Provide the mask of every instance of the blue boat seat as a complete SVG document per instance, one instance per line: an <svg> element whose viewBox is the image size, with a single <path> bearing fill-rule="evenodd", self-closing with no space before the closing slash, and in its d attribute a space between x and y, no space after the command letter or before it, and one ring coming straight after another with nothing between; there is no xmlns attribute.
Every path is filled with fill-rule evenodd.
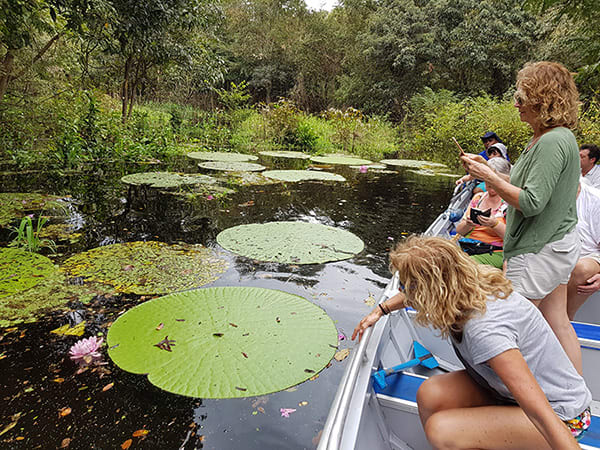
<svg viewBox="0 0 600 450"><path fill-rule="evenodd" d="M380 389L375 382L373 385L374 389L377 394L381 394L397 398L416 403L416 395L418 389L425 378L404 372L400 372L386 377L387 385L386 389ZM592 447L600 448L600 416L593 414L591 426L579 443Z"/></svg>

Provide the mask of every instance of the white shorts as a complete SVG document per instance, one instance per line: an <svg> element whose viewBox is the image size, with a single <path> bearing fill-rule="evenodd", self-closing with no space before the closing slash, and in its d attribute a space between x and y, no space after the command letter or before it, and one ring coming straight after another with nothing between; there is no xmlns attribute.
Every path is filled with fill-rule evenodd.
<svg viewBox="0 0 600 450"><path fill-rule="evenodd" d="M511 257L507 262L506 277L512 282L514 290L530 300L539 300L545 297L561 284L567 284L571 273L579 258L581 243L577 232L575 228L561 239L547 244L537 253L527 253Z"/></svg>

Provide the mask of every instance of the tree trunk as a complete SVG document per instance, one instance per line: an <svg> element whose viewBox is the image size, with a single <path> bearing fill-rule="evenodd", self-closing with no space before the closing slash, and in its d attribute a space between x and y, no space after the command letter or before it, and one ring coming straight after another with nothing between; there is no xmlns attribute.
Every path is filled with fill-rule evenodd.
<svg viewBox="0 0 600 450"><path fill-rule="evenodd" d="M129 96L130 94L129 79L131 71L132 61L132 56L129 56L127 59L125 64L124 77L121 90L122 112L122 123L126 123L127 119L127 111Z"/></svg>
<svg viewBox="0 0 600 450"><path fill-rule="evenodd" d="M0 101L2 101L4 95L7 89L8 83L12 72L12 68L14 60L14 49L8 48L1 66L0 73Z"/></svg>

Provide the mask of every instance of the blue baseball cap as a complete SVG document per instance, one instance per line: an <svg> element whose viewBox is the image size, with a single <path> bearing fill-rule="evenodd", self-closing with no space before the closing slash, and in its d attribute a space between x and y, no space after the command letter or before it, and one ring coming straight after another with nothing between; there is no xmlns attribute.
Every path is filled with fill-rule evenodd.
<svg viewBox="0 0 600 450"><path fill-rule="evenodd" d="M502 141L495 132L489 131L482 136L481 135L481 140L485 142L487 140L493 138L499 142L502 143Z"/></svg>

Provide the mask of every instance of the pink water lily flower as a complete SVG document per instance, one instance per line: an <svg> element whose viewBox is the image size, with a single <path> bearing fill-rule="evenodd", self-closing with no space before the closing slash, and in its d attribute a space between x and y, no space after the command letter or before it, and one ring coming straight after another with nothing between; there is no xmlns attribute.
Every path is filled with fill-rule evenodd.
<svg viewBox="0 0 600 450"><path fill-rule="evenodd" d="M209 195L205 198L208 200L213 200L215 197L213 195Z"/></svg>
<svg viewBox="0 0 600 450"><path fill-rule="evenodd" d="M86 339L82 339L77 342L70 348L69 352L71 360L76 361L80 361L86 359L92 358L92 359L101 357L99 350L103 342L103 338L97 338L95 335Z"/></svg>
<svg viewBox="0 0 600 450"><path fill-rule="evenodd" d="M359 169L359 172L362 173L367 173L368 169L367 166L363 165L361 165Z"/></svg>
<svg viewBox="0 0 600 450"><path fill-rule="evenodd" d="M288 408L281 408L280 410L282 418L283 417L289 418L289 415L294 412L296 411L296 409Z"/></svg>

